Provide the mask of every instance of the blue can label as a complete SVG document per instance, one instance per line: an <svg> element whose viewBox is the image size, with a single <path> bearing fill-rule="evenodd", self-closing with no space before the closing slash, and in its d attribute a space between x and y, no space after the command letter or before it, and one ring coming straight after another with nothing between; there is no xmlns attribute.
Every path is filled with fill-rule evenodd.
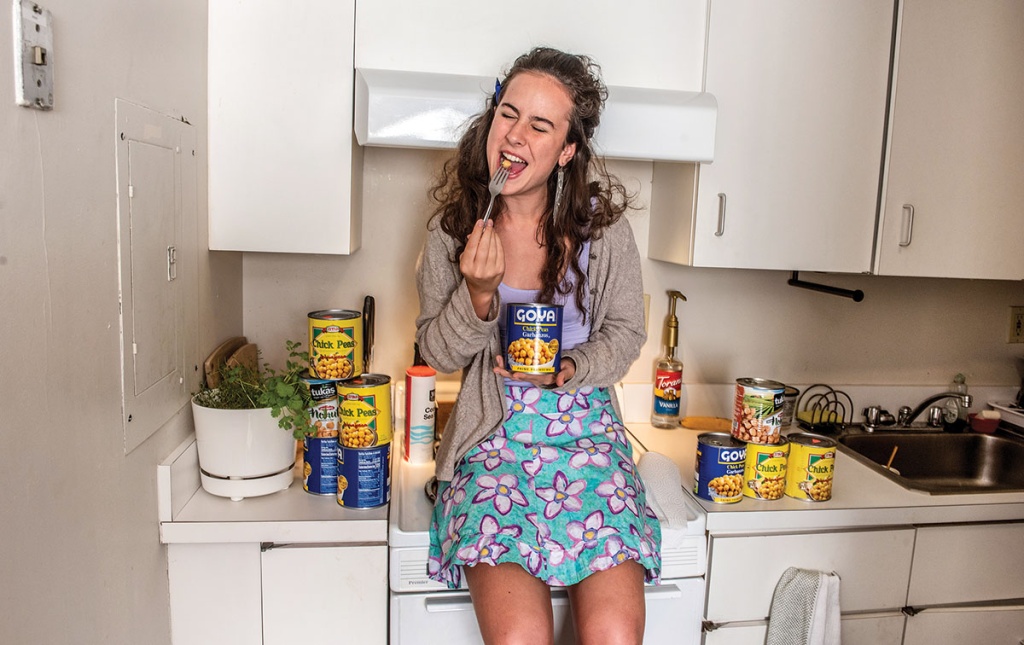
<svg viewBox="0 0 1024 645"><path fill-rule="evenodd" d="M388 503L390 496L390 465L391 443L367 448L349 448L341 446L338 453L337 497L339 505L354 508L374 508Z"/></svg>
<svg viewBox="0 0 1024 645"><path fill-rule="evenodd" d="M746 444L725 433L704 433L698 436L694 481L694 494L701 498L720 503L731 503L740 501L742 497L743 479L746 456Z"/></svg>
<svg viewBox="0 0 1024 645"><path fill-rule="evenodd" d="M521 304L517 303L507 305L506 324L506 354L509 371L532 374L545 374L558 372L561 355L562 321L563 309L561 305L551 305L531 303Z"/></svg>
<svg viewBox="0 0 1024 645"><path fill-rule="evenodd" d="M304 475L303 486L306 491L315 494L324 495L337 494L338 468L338 438L334 437L305 437L303 441L304 459L303 471Z"/></svg>

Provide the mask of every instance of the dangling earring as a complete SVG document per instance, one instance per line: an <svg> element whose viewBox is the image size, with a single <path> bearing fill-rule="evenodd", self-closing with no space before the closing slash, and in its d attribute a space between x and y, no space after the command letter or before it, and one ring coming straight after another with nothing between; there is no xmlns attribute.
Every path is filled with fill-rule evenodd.
<svg viewBox="0 0 1024 645"><path fill-rule="evenodd" d="M553 222L557 223L559 215L560 202L562 198L564 179L564 167L560 166L557 175L554 201L553 205L552 218Z"/></svg>

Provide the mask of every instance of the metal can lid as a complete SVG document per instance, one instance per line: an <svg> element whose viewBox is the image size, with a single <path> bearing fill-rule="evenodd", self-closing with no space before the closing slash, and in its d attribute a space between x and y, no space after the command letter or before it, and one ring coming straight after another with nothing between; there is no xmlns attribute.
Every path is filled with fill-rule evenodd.
<svg viewBox="0 0 1024 645"><path fill-rule="evenodd" d="M705 432L697 436L698 443L718 447L735 448L746 447L745 442L738 440L729 433L721 432Z"/></svg>
<svg viewBox="0 0 1024 645"><path fill-rule="evenodd" d="M736 384L748 387L754 387L773 390L784 391L786 386L783 383L769 379L753 377L745 377L736 379Z"/></svg>
<svg viewBox="0 0 1024 645"><path fill-rule="evenodd" d="M793 444L799 444L813 447L828 448L834 448L838 445L835 440L821 435L810 433L797 433L789 435L789 441Z"/></svg>
<svg viewBox="0 0 1024 645"><path fill-rule="evenodd" d="M391 384L391 376L380 374L365 373L355 378L342 382L338 383L338 389L351 388L367 388Z"/></svg>
<svg viewBox="0 0 1024 645"><path fill-rule="evenodd" d="M357 311L340 309L327 309L310 312L307 315L308 318L319 320L347 320L357 318L362 318L362 313Z"/></svg>

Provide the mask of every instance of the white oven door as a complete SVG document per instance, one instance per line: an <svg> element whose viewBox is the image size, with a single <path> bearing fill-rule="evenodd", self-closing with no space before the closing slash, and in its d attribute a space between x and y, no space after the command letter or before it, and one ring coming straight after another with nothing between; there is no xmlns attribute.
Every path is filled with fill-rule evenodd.
<svg viewBox="0 0 1024 645"><path fill-rule="evenodd" d="M417 593L392 593L390 604L390 645L479 645L481 640L468 591L436 591ZM645 588L647 617L644 643L651 645L670 643L677 645L699 645L701 635L701 619L704 597L704 578L684 578L664 581L661 586L649 586ZM553 589L552 595L557 645L574 645L574 637L566 592Z"/></svg>

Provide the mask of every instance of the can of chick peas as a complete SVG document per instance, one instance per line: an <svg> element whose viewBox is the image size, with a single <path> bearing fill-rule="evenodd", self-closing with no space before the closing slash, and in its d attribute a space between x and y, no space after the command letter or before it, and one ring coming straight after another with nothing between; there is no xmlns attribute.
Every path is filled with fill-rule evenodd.
<svg viewBox="0 0 1024 645"><path fill-rule="evenodd" d="M363 316L361 312L341 309L318 310L308 313L310 376L330 380L347 380L359 376L363 370Z"/></svg>
<svg viewBox="0 0 1024 645"><path fill-rule="evenodd" d="M506 356L509 371L514 373L537 374L552 374L558 372L561 355L562 321L563 311L562 305L553 305L534 303L513 303L507 305L506 322Z"/></svg>
<svg viewBox="0 0 1024 645"><path fill-rule="evenodd" d="M786 481L785 493L787 497L813 502L827 501L831 499L834 475L834 466L837 442L827 437L809 433L789 434L789 441L791 445Z"/></svg>

